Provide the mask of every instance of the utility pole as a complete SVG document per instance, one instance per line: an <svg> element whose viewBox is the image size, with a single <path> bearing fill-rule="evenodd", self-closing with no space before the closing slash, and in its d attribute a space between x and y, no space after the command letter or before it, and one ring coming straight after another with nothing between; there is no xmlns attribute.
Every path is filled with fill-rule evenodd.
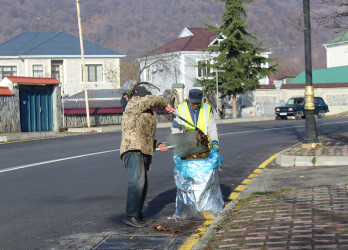
<svg viewBox="0 0 348 250"><path fill-rule="evenodd" d="M84 84L85 100L86 112L88 129L91 126L90 123L89 104L88 101L88 95L86 79L86 71L85 66L84 51L83 40L81 22L80 11L79 0L76 0L77 12L78 18L78 22L80 41L81 53L83 68L83 80Z"/></svg>
<svg viewBox="0 0 348 250"><path fill-rule="evenodd" d="M312 69L311 46L311 35L310 12L310 0L303 0L304 25L304 32L305 54L305 77L306 81L305 94L305 140L302 145L304 147L315 147L320 146L317 136L317 131L316 124L314 116L315 111L314 96L314 90L312 82Z"/></svg>

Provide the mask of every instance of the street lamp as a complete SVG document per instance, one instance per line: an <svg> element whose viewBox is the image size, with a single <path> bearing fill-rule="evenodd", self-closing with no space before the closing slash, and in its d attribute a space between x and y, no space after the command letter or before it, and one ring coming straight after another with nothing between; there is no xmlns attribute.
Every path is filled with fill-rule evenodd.
<svg viewBox="0 0 348 250"><path fill-rule="evenodd" d="M305 77L306 81L305 94L305 140L302 146L305 147L315 147L320 146L317 136L317 132L315 120L314 115L315 111L314 98L314 90L312 82L312 71L311 48L311 37L310 14L310 4L309 0L303 0L304 24L304 32L305 54Z"/></svg>

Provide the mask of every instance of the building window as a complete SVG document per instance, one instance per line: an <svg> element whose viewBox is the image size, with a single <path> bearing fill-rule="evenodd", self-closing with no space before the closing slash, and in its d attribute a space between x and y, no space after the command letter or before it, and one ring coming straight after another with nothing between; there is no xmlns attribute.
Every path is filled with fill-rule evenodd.
<svg viewBox="0 0 348 250"><path fill-rule="evenodd" d="M17 67L15 66L0 66L0 75L1 79L0 80L1 80L7 76L17 76Z"/></svg>
<svg viewBox="0 0 348 250"><path fill-rule="evenodd" d="M143 72L144 80L144 81L149 82L153 81L152 80L152 74L150 68L151 67L146 67Z"/></svg>
<svg viewBox="0 0 348 250"><path fill-rule="evenodd" d="M55 77L59 82L60 80L60 65L51 65L51 77Z"/></svg>
<svg viewBox="0 0 348 250"><path fill-rule="evenodd" d="M200 60L202 61L198 61L198 77L204 77L205 75L210 73L210 68L207 64L210 62L207 60Z"/></svg>
<svg viewBox="0 0 348 250"><path fill-rule="evenodd" d="M102 65L85 65L86 71L86 81L89 82L102 82L103 76L102 78L103 72ZM82 73L82 80L83 78L83 71Z"/></svg>
<svg viewBox="0 0 348 250"><path fill-rule="evenodd" d="M31 66L33 67L33 77L43 77L43 66L41 65L35 65Z"/></svg>

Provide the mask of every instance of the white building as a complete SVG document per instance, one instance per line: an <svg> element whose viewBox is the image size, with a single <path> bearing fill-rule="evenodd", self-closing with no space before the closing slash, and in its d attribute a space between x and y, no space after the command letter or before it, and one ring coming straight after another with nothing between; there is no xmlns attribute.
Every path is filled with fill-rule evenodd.
<svg viewBox="0 0 348 250"><path fill-rule="evenodd" d="M83 72L80 43L79 38L63 32L24 32L0 45L0 81L7 76L42 77L56 77L62 84L62 91L65 96L80 92L84 89ZM103 47L88 41L84 40L84 51L86 74L86 80L88 89L112 89L120 87L120 59L126 56L116 51Z"/></svg>
<svg viewBox="0 0 348 250"><path fill-rule="evenodd" d="M211 60L218 55L210 52L208 48L218 44L219 40L223 39L214 32L206 28L184 28L178 37L172 41L156 49L149 55L137 59L140 64L140 68L144 69L141 75L141 81L148 81L159 87L161 89L156 94L162 95L166 89L172 89L173 85L176 86L181 85L184 89L184 98L187 98L189 90L195 87L195 81L209 73L211 69L208 67L201 67L203 61ZM268 85L269 81L268 77L260 80L260 85ZM262 55L268 58L270 53L265 51ZM268 65L264 65L264 67L268 67Z"/></svg>
<svg viewBox="0 0 348 250"><path fill-rule="evenodd" d="M342 66L344 66L348 65L348 32L345 33L329 41L323 45L326 49L327 61L327 68Z"/></svg>

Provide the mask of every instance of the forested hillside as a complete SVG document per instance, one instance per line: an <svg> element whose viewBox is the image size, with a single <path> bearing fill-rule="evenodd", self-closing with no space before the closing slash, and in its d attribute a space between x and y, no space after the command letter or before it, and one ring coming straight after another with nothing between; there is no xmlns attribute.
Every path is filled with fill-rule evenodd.
<svg viewBox="0 0 348 250"><path fill-rule="evenodd" d="M142 55L147 51L155 48L177 37L184 27L203 27L204 22L218 26L221 22L221 16L224 12L224 3L216 0L80 0L83 35L85 39L115 50L127 55L127 60L133 60ZM304 55L303 40L303 32L298 24L297 19L302 15L302 0L257 0L247 4L248 16L247 23L251 32L255 32L265 49L273 52L272 57L279 57L279 73L275 76L282 76L296 74L303 70ZM76 5L76 0L0 0L1 5L0 12L0 43L5 41L25 31L63 31L78 36L78 27ZM319 29L313 23L312 28L312 42L313 68L326 67L325 49L322 44L338 35L332 31ZM323 6L316 4L316 1L311 1L311 7L313 11L320 11Z"/></svg>

